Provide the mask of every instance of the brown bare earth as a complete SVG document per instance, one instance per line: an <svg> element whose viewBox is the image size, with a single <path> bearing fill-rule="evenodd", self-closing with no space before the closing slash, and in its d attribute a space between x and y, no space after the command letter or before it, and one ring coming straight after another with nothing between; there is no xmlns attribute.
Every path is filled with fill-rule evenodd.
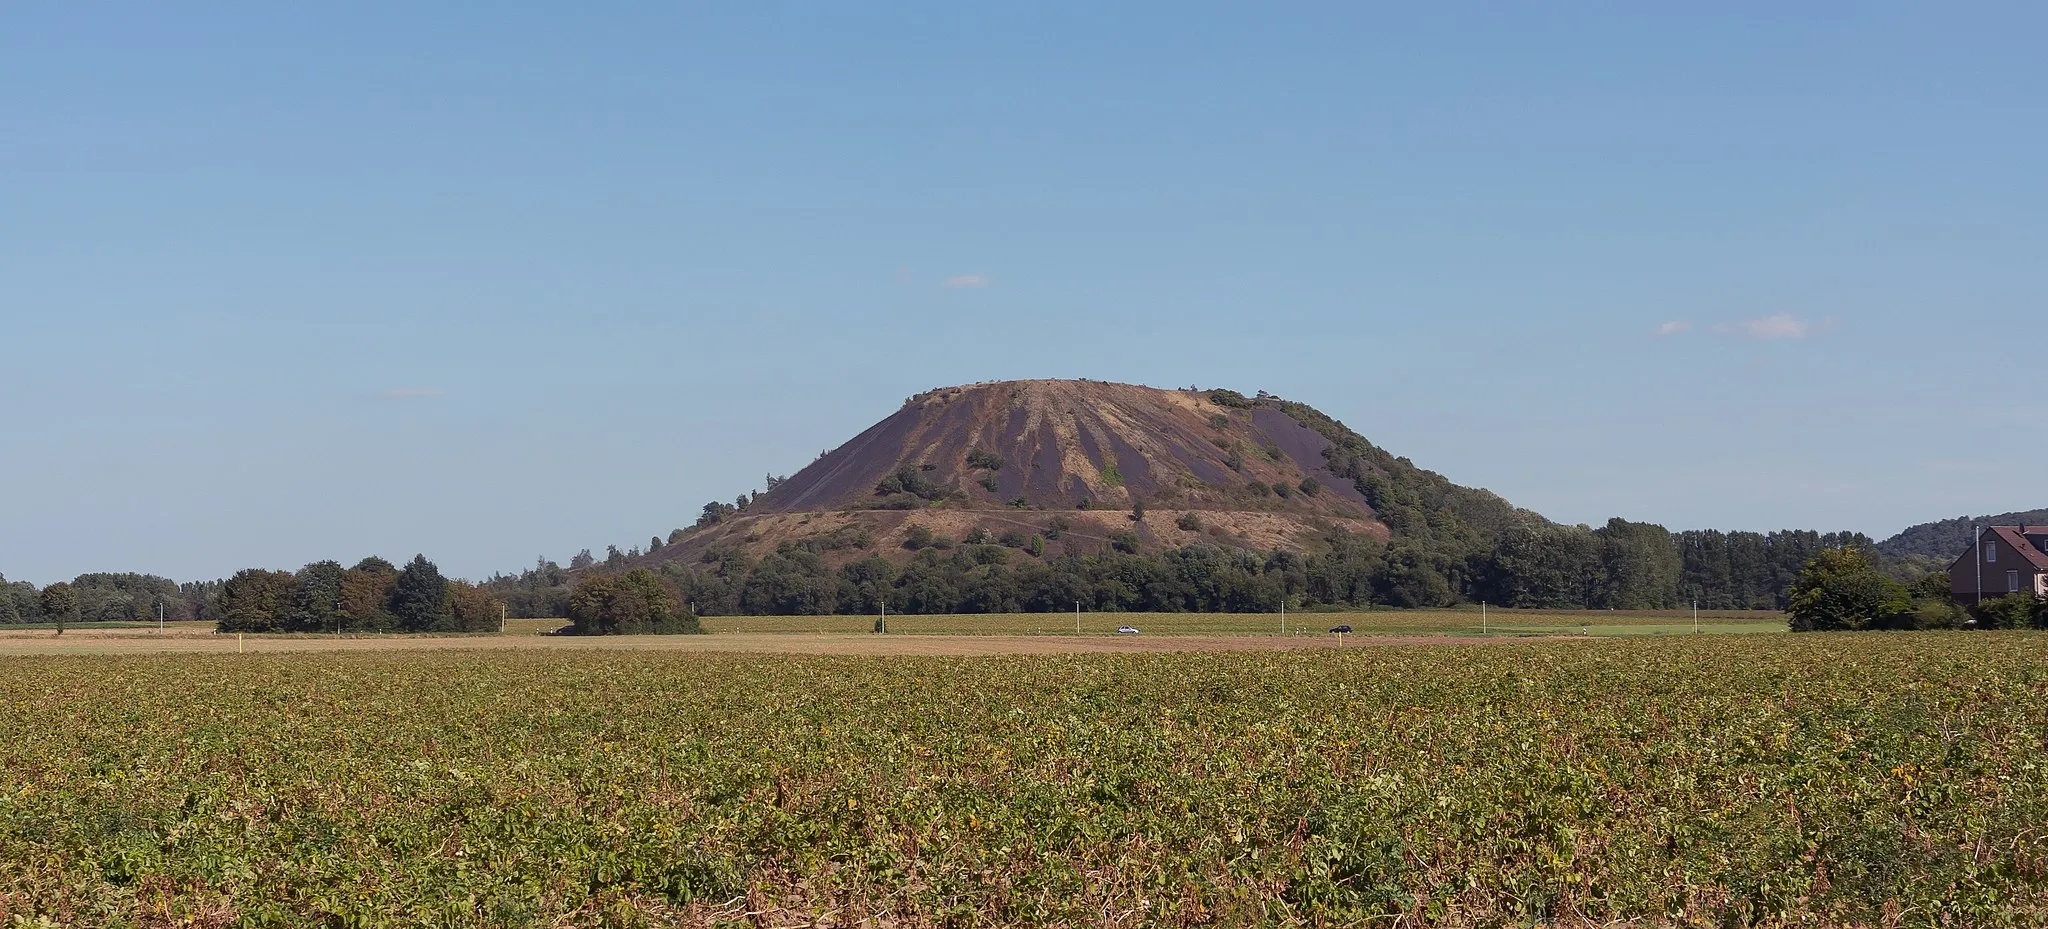
<svg viewBox="0 0 2048 929"><path fill-rule="evenodd" d="M1265 550L1306 548L1334 529L1386 538L1387 532L1352 482L1331 472L1323 455L1331 441L1277 409L1222 406L1204 392L1076 380L1022 380L943 388L910 398L903 407L754 500L749 509L659 552L649 560L693 559L712 547L735 547L757 557L788 541L820 540L830 560L847 560L873 553L908 558L901 544L912 525L959 540L979 529L1054 537L1051 553L1101 551L1113 532L1131 531L1146 549L1178 547L1204 540ZM888 495L877 488L893 475L908 472L929 484L931 499ZM1137 501L1147 506L1144 519L1131 518ZM1178 525L1188 513L1196 517L1190 530Z"/></svg>
<svg viewBox="0 0 2048 929"><path fill-rule="evenodd" d="M970 656L1198 651L1258 651L1517 641L1508 639L1455 636L1369 636L1325 637L1240 635L1180 636L1047 636L736 633L712 635L600 637L504 636L240 636L195 630L98 630L70 630L60 636L44 631L0 631L0 656L187 653L209 654L378 651L607 650L869 656Z"/></svg>

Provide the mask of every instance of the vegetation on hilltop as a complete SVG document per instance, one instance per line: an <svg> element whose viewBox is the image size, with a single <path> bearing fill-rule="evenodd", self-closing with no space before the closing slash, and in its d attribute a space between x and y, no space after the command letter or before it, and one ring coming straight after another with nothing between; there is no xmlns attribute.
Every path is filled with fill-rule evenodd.
<svg viewBox="0 0 2048 929"><path fill-rule="evenodd" d="M946 574L948 581L891 582L891 604L906 610L999 610L1008 604L1095 599L1105 609L1182 610L1190 603L1279 602L1350 606L1439 606L1482 601L1516 607L1667 609L1697 601L1705 608L1784 608L1801 566L1823 549L1871 544L1855 533L1669 531L1660 526L1615 519L1600 527L1557 525L1484 489L1465 487L1385 450L1308 404L1219 388L1196 393L1213 413L1177 412L1174 392L1089 383L1064 386L1059 402L1115 405L1119 421L1140 421L1157 435L1125 436L1133 447L1169 448L1183 426L1210 437L1195 440L1237 473L1254 461L1289 459L1252 419L1268 410L1322 438L1320 461L1295 463L1301 476L1279 481L1243 478L1229 505L1291 508L1310 515L1332 497L1325 480L1333 480L1388 530L1386 541L1314 527L1312 515L1301 518L1307 543L1294 551L1252 550L1224 539L1173 552L1141 530L1152 499L1130 492L1131 526L1090 545L1062 538L1052 524L1003 539L969 539L961 548L914 525L904 547L870 548L871 534L842 527L738 552L734 532L693 543L698 532L746 514L756 495L707 504L696 526L671 532L659 558L636 560L639 548L606 560L607 572L642 563L662 571L707 614L817 610L825 603L867 604L865 598L834 595L836 566L879 558L897 578ZM1018 388L999 384L937 390L913 397L899 417L924 414L919 404L943 404L947 414L924 441L959 450L960 466L994 494L996 476L1011 460L979 438L942 431L996 429L994 413L974 413L973 398L1020 403ZM938 464L887 458L891 465L863 499L869 509L1035 507L1029 495L996 504L968 493ZM566 598L565 581L543 569L493 581L493 588L521 613L554 610ZM1335 580L1320 585L1263 579L1267 565L1337 565L1316 572ZM1129 478L1112 457L1090 474L1107 491L1120 491ZM1144 578L1172 574L1190 586L1230 592L1182 596ZM1215 528L1191 510L1173 521L1182 532ZM1225 572L1188 567L1228 562L1252 566L1224 580ZM1887 561L1882 565L1898 579L1917 579L1916 568ZM891 428L907 436L924 427L906 418ZM852 465L843 455L827 470L837 473ZM1181 459L1168 456L1153 464L1156 472ZM748 590L802 592L743 595Z"/></svg>
<svg viewBox="0 0 2048 929"><path fill-rule="evenodd" d="M1946 565L1968 549L1974 542L1973 529L1997 525L2035 525L2048 524L2048 509L2010 512L1993 516L1959 517L1919 524L1906 529L1876 545L1878 553L1894 559L1923 558Z"/></svg>

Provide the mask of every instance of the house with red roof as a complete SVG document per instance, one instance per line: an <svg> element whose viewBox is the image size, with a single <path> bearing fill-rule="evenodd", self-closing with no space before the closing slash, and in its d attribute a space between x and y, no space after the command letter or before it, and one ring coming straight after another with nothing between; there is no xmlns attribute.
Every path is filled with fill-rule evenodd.
<svg viewBox="0 0 2048 929"><path fill-rule="evenodd" d="M1953 600L1965 604L2021 592L2048 598L2048 526L1992 526L1982 529L1973 545L1954 561L1949 570Z"/></svg>

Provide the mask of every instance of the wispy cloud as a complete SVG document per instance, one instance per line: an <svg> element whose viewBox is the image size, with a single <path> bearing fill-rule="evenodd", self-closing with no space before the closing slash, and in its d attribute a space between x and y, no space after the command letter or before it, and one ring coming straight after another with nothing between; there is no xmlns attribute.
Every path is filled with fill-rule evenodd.
<svg viewBox="0 0 2048 929"><path fill-rule="evenodd" d="M1815 322L1787 313L1742 320L1735 323L1717 325L1713 331L1722 334L1731 334L1755 340L1803 339L1824 330L1830 321Z"/></svg>
<svg viewBox="0 0 2048 929"><path fill-rule="evenodd" d="M948 289L979 288L988 286L989 280L985 275L978 273L971 273L953 276L945 279L941 285Z"/></svg>
<svg viewBox="0 0 2048 929"><path fill-rule="evenodd" d="M1671 320L1663 323L1654 330L1653 337L1661 338L1683 333L1691 329L1691 322L1682 320Z"/></svg>
<svg viewBox="0 0 2048 929"><path fill-rule="evenodd" d="M439 388L413 387L400 387L398 388L389 388L382 392L382 396L392 399L412 399L434 397L443 395L444 391Z"/></svg>

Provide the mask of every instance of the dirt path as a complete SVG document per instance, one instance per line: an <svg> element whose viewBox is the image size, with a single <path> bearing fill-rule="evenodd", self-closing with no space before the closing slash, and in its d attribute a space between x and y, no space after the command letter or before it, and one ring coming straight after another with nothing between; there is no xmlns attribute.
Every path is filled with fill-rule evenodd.
<svg viewBox="0 0 2048 929"><path fill-rule="evenodd" d="M1223 635L1095 636L908 635L769 633L737 633L689 636L573 637L527 636L244 636L193 631L71 630L60 636L45 632L0 632L0 656L191 653L215 654L304 652L554 650L611 650L820 655L923 655L952 656L1266 650L1509 642L1519 640L1507 637L1426 636L1344 636L1341 644L1332 636Z"/></svg>

